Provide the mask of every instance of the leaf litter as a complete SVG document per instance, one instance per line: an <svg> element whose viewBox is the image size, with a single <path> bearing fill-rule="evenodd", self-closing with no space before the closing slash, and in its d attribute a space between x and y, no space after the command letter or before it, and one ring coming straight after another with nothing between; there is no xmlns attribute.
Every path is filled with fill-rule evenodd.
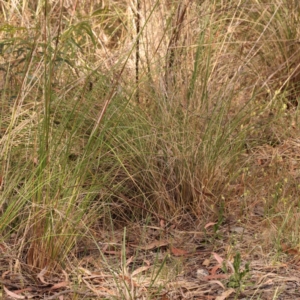
<svg viewBox="0 0 300 300"><path fill-rule="evenodd" d="M235 238L241 253L241 271L247 261L251 261L249 277L245 279L243 288L239 290L228 287L229 278L234 273L233 262L233 256L227 246L232 238L232 232L225 226L218 229L223 238L216 240L213 231L200 234L200 231L182 231L173 229L161 239L152 240L147 237L147 228L144 228L144 240L149 243L127 243L125 251L122 247L121 232L119 241L114 241L114 247L115 251L107 252L107 247L112 242L103 240L101 234L97 237L101 243L100 250L92 249L89 255L70 258L71 267L69 271L63 269L60 274L50 275L46 267L33 275L9 272L9 264L15 264L15 258L11 255L7 256L2 268L6 265L7 270L3 271L0 282L6 295L14 299L29 299L43 296L46 299L54 299L55 295L61 299L71 299L76 295L87 295L98 298L111 298L125 296L129 297L127 290L138 299L145 299L146 295L152 294L155 299L235 299L241 299L258 293L262 299L269 299L276 289L281 291L281 299L290 299L300 287L300 279L299 265L291 266L288 262L279 264L267 264L265 256L258 259L256 250L250 251L246 246L243 250L242 241L253 238L249 235L236 233ZM162 265L163 261L167 262L162 267L163 271L157 277L154 282L152 274L158 274L158 268ZM26 272L26 268L21 263L20 272ZM122 264L120 255L126 256L126 261ZM178 273L174 272L174 265L178 265ZM131 229L136 232L136 227ZM88 251L89 245L85 245ZM200 247L202 251L196 249Z"/></svg>

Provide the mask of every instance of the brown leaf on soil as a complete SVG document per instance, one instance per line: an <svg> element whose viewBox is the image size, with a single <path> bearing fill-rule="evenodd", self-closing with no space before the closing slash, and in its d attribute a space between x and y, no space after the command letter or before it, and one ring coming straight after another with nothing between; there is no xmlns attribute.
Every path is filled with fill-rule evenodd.
<svg viewBox="0 0 300 300"><path fill-rule="evenodd" d="M64 281L63 282L57 283L53 285L50 289L50 290L54 290L64 287L68 286L68 282Z"/></svg>
<svg viewBox="0 0 300 300"><path fill-rule="evenodd" d="M220 257L217 253L214 252L212 253L214 257L220 265L221 264L222 264L224 260L224 259Z"/></svg>
<svg viewBox="0 0 300 300"><path fill-rule="evenodd" d="M156 240L154 242L150 243L151 244L145 246L141 246L131 245L132 246L139 249L144 250L150 250L159 248L164 247L169 245L169 242L165 240L160 240L162 241Z"/></svg>
<svg viewBox="0 0 300 300"><path fill-rule="evenodd" d="M3 288L7 295L15 299L26 299L27 297L20 295L19 295L15 292L17 291L13 292L9 290L3 285Z"/></svg>
<svg viewBox="0 0 300 300"><path fill-rule="evenodd" d="M217 296L216 299L217 300L224 300L228 298L226 297L229 297L233 292L234 294L235 290L231 288L223 292L221 296Z"/></svg>
<svg viewBox="0 0 300 300"><path fill-rule="evenodd" d="M40 281L45 284L50 284L44 280L44 276L47 272L47 267L46 267L44 268L43 268L37 276Z"/></svg>
<svg viewBox="0 0 300 300"><path fill-rule="evenodd" d="M160 300L170 300L170 299L167 294L165 294L161 296Z"/></svg>
<svg viewBox="0 0 300 300"><path fill-rule="evenodd" d="M144 271L148 270L150 267L151 266L144 266L140 267L134 271L132 272L131 276L133 277Z"/></svg>
<svg viewBox="0 0 300 300"><path fill-rule="evenodd" d="M130 257L130 258L126 260L126 266L128 267L133 261L133 256Z"/></svg>
<svg viewBox="0 0 300 300"><path fill-rule="evenodd" d="M281 246L282 250L286 253L292 255L294 255L295 256L300 254L298 249L296 248L292 248L290 247L286 244L282 243Z"/></svg>
<svg viewBox="0 0 300 300"><path fill-rule="evenodd" d="M6 244L0 243L0 250L2 253L6 253L8 250L6 246L4 245Z"/></svg>
<svg viewBox="0 0 300 300"><path fill-rule="evenodd" d="M110 255L121 256L123 255L123 252L120 250L109 250L103 249L105 250L102 250L104 254ZM126 255L130 254L130 250L129 249L125 249L126 253Z"/></svg>
<svg viewBox="0 0 300 300"><path fill-rule="evenodd" d="M175 256L184 256L188 254L188 252L186 250L180 249L174 247L170 247L170 249L171 253Z"/></svg>
<svg viewBox="0 0 300 300"><path fill-rule="evenodd" d="M215 222L210 222L206 224L204 228L206 229L210 227L216 225L214 224L218 224Z"/></svg>
<svg viewBox="0 0 300 300"><path fill-rule="evenodd" d="M166 227L165 222L164 220L160 220L160 226L161 228L165 228Z"/></svg>
<svg viewBox="0 0 300 300"><path fill-rule="evenodd" d="M3 272L1 277L4 279L5 279L6 275L10 273L10 271L7 271Z"/></svg>
<svg viewBox="0 0 300 300"><path fill-rule="evenodd" d="M216 275L217 270L219 270L220 269L222 265L219 264L215 266L211 269L211 272L210 270L211 275Z"/></svg>

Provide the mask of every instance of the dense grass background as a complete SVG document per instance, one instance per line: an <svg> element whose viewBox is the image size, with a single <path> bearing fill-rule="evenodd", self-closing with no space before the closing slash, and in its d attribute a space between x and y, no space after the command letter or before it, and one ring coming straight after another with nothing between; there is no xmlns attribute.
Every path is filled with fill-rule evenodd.
<svg viewBox="0 0 300 300"><path fill-rule="evenodd" d="M0 225L1 237L25 264L37 272L45 267L54 272L68 267L68 258L84 240L95 241L95 228L110 232L135 224L175 224L179 227L201 230L210 222L216 222L218 227L227 222L240 222L251 227L251 220L258 210L268 232L264 246L266 250L274 246L279 252L282 239L295 246L298 242L298 228L293 221L299 210L298 157L299 144L298 140L299 46L299 5L293 1L212 1L138 0L134 3L130 1L24 1L1 1L0 48L0 71L1 105L0 133L1 183L0 202L1 206ZM130 298L127 290L123 297Z"/></svg>

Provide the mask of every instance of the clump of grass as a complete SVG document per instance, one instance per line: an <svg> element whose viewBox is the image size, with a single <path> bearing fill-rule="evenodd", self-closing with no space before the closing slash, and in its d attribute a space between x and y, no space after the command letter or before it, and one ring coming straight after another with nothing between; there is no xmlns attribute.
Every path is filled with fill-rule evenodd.
<svg viewBox="0 0 300 300"><path fill-rule="evenodd" d="M246 5L220 1L196 3L189 1L183 4L175 1L140 3L139 7L130 7L121 1L110 5L94 6L86 1L73 8L48 3L35 6L24 2L22 14L18 14L19 8L11 1L2 13L8 23L1 27L0 53L3 62L0 67L3 76L1 96L1 207L0 227L3 237L16 236L16 247L19 254L33 270L48 268L52 271L66 267L68 255L83 238L89 237L93 240L92 229L100 224L106 230L147 219L156 224L162 220L179 225L186 218L195 222L192 226L204 226L205 222L218 221L218 228L236 206L238 211L251 209L252 184L256 184L265 200L265 208L284 207L282 232L290 226L289 218L291 206L282 203L298 192L295 186L279 180L280 174L260 169L262 163L254 164L261 146L265 150L281 145L284 139L297 135L280 129L286 123L290 129L297 120L299 60L297 46L299 14L296 8L285 2L266 5L263 1L251 1ZM237 184L243 192L243 209L233 193ZM265 189L256 181L262 179L267 172L270 176L267 182L275 187ZM122 295L129 299L132 293L124 280ZM35 22L33 27L28 26L30 17ZM286 23L287 15L293 16Z"/></svg>

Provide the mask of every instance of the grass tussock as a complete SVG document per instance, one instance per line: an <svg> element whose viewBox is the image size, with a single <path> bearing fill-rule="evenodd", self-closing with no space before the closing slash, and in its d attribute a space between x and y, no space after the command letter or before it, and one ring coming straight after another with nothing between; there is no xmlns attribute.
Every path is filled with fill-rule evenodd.
<svg viewBox="0 0 300 300"><path fill-rule="evenodd" d="M299 8L295 1L226 1L149 1L137 0L136 3L125 1L86 1L73 3L49 1L9 1L1 3L0 44L0 91L1 107L0 130L0 230L3 249L10 249L14 257L6 259L15 266L14 273L36 276L45 285L45 279L64 274L63 284L57 288L70 286L69 294L79 298L85 293L112 299L155 299L180 299L180 293L175 278L180 272L187 272L191 261L181 264L175 257L188 257L198 249L197 243L211 251L223 241L229 246L215 251L227 258L228 270L235 274L228 279L228 287L233 287L237 297L242 291L249 269L243 272L240 252L250 260L271 258L275 260L283 254L297 253L299 201L298 166L299 134L298 114L300 61L299 46ZM242 237L233 237L231 233L243 227ZM97 287L93 276L101 276L102 288ZM201 287L192 287L197 290L193 296L201 295ZM99 264L107 276L98 275ZM88 262L87 257L95 255L99 258ZM46 293L55 293L55 283ZM260 224L264 229L256 240ZM246 234L251 230L255 232L255 237ZM247 238L247 247L240 241ZM145 252L152 256L147 260Z"/></svg>

